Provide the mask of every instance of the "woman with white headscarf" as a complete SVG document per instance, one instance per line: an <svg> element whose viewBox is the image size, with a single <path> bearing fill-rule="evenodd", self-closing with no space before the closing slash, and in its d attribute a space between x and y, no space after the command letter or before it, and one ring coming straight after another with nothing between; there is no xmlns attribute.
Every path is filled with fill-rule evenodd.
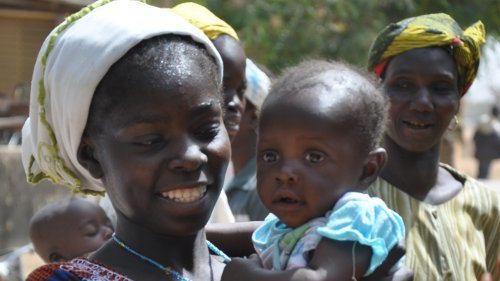
<svg viewBox="0 0 500 281"><path fill-rule="evenodd" d="M27 280L220 280L224 264L209 254L209 249L227 261L227 257L206 240L204 229L222 187L224 174L230 155L230 143L222 121L221 94L222 63L219 55L210 41L204 34L173 13L132 0L101 0L73 15L52 31L42 46L35 66L32 84L30 116L23 129L23 161L29 181L33 183L45 179L67 186L77 192L92 194L108 194L117 215L116 231L111 240L93 254L67 262L49 264L34 271ZM86 233L88 240L100 233Z"/></svg>

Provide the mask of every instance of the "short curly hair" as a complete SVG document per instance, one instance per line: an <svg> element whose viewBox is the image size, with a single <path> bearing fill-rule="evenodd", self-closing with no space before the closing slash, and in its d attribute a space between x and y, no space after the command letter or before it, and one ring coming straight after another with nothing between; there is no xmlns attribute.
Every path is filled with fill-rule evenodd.
<svg viewBox="0 0 500 281"><path fill-rule="evenodd" d="M348 110L346 114L349 122L352 122L351 128L363 153L368 153L379 146L384 133L388 114L389 104L388 98L384 95L381 86L374 76L363 70L342 62L318 60L309 60L286 70L273 85L268 96L263 105L262 114L269 110L281 101L305 94L315 93L311 89L318 87L327 89L333 99L340 98L339 94L341 89L344 98L347 91L347 99L345 99L346 105L343 109Z"/></svg>

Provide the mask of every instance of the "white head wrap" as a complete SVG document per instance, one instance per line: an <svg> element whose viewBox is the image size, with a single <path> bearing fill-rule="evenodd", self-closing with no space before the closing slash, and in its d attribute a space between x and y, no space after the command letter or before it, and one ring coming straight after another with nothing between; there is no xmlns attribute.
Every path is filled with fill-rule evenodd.
<svg viewBox="0 0 500 281"><path fill-rule="evenodd" d="M95 89L110 67L128 51L143 40L164 34L174 34L190 36L193 40L204 45L210 54L215 57L222 77L223 66L220 56L208 38L198 29L192 26L180 17L166 10L157 8L134 0L102 0L94 3L68 18L51 32L42 46L35 65L31 88L30 115L23 128L23 142L22 146L23 160L28 182L35 183L43 179L49 179L56 183L70 187L75 191L90 193L101 193L105 190L101 181L95 178L77 161L77 152L87 120L89 108Z"/></svg>
<svg viewBox="0 0 500 281"><path fill-rule="evenodd" d="M271 85L271 81L267 75L260 69L249 59L247 57L246 62L246 75L247 87L244 95L246 99L259 109L260 109L264 101L268 94Z"/></svg>

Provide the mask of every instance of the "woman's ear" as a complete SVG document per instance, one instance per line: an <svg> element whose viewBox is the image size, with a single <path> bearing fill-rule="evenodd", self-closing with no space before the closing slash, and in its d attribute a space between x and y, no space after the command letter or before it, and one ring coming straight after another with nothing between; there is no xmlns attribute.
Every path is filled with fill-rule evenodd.
<svg viewBox="0 0 500 281"><path fill-rule="evenodd" d="M99 179L103 177L104 173L103 174L102 168L96 156L96 153L94 145L89 138L84 136L81 141L77 154L77 159L80 164L88 170L91 175L95 178Z"/></svg>
<svg viewBox="0 0 500 281"><path fill-rule="evenodd" d="M387 151L383 148L378 148L370 152L364 165L362 174L359 181L360 186L364 189L368 188L376 179L385 165L387 161Z"/></svg>

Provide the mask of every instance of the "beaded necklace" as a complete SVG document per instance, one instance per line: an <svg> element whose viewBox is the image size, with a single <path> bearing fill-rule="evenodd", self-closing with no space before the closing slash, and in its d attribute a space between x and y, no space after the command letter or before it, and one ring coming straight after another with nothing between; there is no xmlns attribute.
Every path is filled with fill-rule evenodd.
<svg viewBox="0 0 500 281"><path fill-rule="evenodd" d="M176 280L183 281L192 281L188 278L181 276L183 275L169 266L165 266L146 256L134 250L127 245L121 240L117 237L115 233L113 233L112 238L114 242L130 253L138 257L144 261L149 263L154 266L158 268L167 275L173 276ZM223 263L227 263L231 261L231 258L224 253L213 244L207 240L207 245L210 250L219 256L223 258Z"/></svg>

